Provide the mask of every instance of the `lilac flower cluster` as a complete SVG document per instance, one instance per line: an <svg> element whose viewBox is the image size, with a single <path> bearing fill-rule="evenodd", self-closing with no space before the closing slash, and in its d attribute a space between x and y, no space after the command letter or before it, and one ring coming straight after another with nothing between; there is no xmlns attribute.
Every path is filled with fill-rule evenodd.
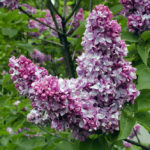
<svg viewBox="0 0 150 150"><path fill-rule="evenodd" d="M120 0L120 3L124 4L123 5L123 12L122 10L123 15L127 17L128 21L128 23L129 31L134 32L140 33L146 30L150 29L150 1L148 0Z"/></svg>
<svg viewBox="0 0 150 150"><path fill-rule="evenodd" d="M36 13L36 9L33 7L27 4L22 4L22 7L23 5L26 9L26 13L27 12L31 14L35 14Z"/></svg>
<svg viewBox="0 0 150 150"><path fill-rule="evenodd" d="M80 26L80 21L83 21L84 19L84 17L83 8L80 8L74 18L73 22L73 26L74 30Z"/></svg>
<svg viewBox="0 0 150 150"><path fill-rule="evenodd" d="M19 1L17 0L0 0L0 2L2 2L4 7L8 7L12 10L17 9L19 6Z"/></svg>
<svg viewBox="0 0 150 150"><path fill-rule="evenodd" d="M11 74L13 82L15 83L15 86L20 93L25 96L28 96L33 91L31 87L32 82L40 79L47 75L49 75L48 74L47 70L41 67L40 69L39 67L34 65L31 60L30 60L23 56L19 56L21 57L19 59L15 59L15 57L10 58L10 62L9 65L10 69L9 73Z"/></svg>
<svg viewBox="0 0 150 150"><path fill-rule="evenodd" d="M108 7L102 5L98 5L91 13L87 19L86 30L82 42L85 52L77 58L78 65L77 69L78 79L62 79L48 75L46 70L35 65L29 60L23 56L17 59L12 57L9 64L10 68L10 73L15 84L20 93L30 98L33 108L27 117L28 121L43 125L50 124L52 128L62 131L70 128L74 137L82 141L97 130L101 130L103 133L114 132L115 130L119 130L119 125L121 110L125 102L130 102L134 103L134 99L139 95L139 91L137 91L133 82L136 77L135 70L129 62L125 61L123 57L127 55L127 49L124 41L120 37L121 28L115 20L112 20L112 14L108 8Z"/></svg>
<svg viewBox="0 0 150 150"><path fill-rule="evenodd" d="M128 138L126 139L132 139L136 136L140 134L140 130L141 126L138 124L136 125L135 125L130 134ZM129 148L133 145L125 141L123 141L123 143L124 147Z"/></svg>
<svg viewBox="0 0 150 150"><path fill-rule="evenodd" d="M36 62L41 64L47 61L53 62L54 61L52 57L50 56L52 55L46 55L38 50L36 49L35 48L31 54L30 52L30 57Z"/></svg>
<svg viewBox="0 0 150 150"><path fill-rule="evenodd" d="M30 20L29 23L29 28L32 29L38 29L39 32L37 33L35 32L34 34L33 32L29 34L32 36L36 37L41 35L43 31L49 30L47 29L49 28L45 26L36 21L32 20ZM80 8L76 15L75 15L72 26L73 26L73 30L76 30L80 25L80 21L83 21L84 17L83 10L84 9ZM56 28L50 13L49 10L45 9L47 10L44 10L42 11L46 13L44 18L37 18L41 21L45 23L54 28ZM61 18L57 15L56 14L55 18L59 28L60 30L62 27L62 22ZM52 29L50 31L50 35L53 36L58 37L58 36L57 32ZM70 25L72 21L67 24L68 26Z"/></svg>
<svg viewBox="0 0 150 150"><path fill-rule="evenodd" d="M118 130L119 124L120 115L120 111L123 107L124 103L130 101L134 104L134 99L139 95L139 91L137 91L133 83L133 79L136 79L135 68L132 67L130 63L126 61L123 57L127 55L127 50L125 42L120 38L121 26L115 21L117 20L112 20L112 14L107 7L103 6L104 5L99 5L92 11L90 15L87 19L87 23L86 28L82 42L85 52L77 59L78 65L77 70L78 76L88 80L88 92L90 96L90 100L93 99L97 102L94 106L99 109L97 113L97 119L99 123L98 129L99 128L104 132L113 132L114 130Z"/></svg>
<svg viewBox="0 0 150 150"><path fill-rule="evenodd" d="M30 29L38 29L38 33L35 32L34 34L34 32L30 33L30 35L36 37L41 35L43 31L45 31L49 29L48 27L44 25L39 23L39 22L36 21L31 19L30 21L29 19L29 25L28 25ZM46 24L47 24L52 27L55 28L55 25L53 21L50 13L49 10L45 9L47 10L44 10L42 11L46 13L44 18L38 18L38 19ZM56 17L55 17L58 24L59 28L61 28L61 19L60 17L56 15ZM57 35L56 31L52 30L50 31L52 36L57 36Z"/></svg>

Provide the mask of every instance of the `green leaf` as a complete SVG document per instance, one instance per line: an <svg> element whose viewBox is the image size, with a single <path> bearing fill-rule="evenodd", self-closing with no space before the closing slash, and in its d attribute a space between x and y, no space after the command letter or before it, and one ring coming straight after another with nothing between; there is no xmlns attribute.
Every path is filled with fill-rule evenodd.
<svg viewBox="0 0 150 150"><path fill-rule="evenodd" d="M18 148L26 150L31 150L29 149L33 150L31 149L41 147L46 145L45 138L43 137L34 137L29 139L28 137L22 136L21 137L17 136L16 136L15 140L12 142L18 146Z"/></svg>
<svg viewBox="0 0 150 150"><path fill-rule="evenodd" d="M150 111L150 90L145 90L141 91L140 96L136 99L135 103L136 102L138 106L138 111Z"/></svg>
<svg viewBox="0 0 150 150"><path fill-rule="evenodd" d="M105 138L105 136L101 135L103 136L101 136L97 139L92 140L94 139L88 139L85 141L80 143L79 148L79 150L100 150L100 149L104 150L108 150L109 149L107 141Z"/></svg>
<svg viewBox="0 0 150 150"><path fill-rule="evenodd" d="M9 36L9 38L13 38L16 34L17 36L18 30L17 29L9 28L2 28L1 31L2 29L2 34L6 36Z"/></svg>
<svg viewBox="0 0 150 150"><path fill-rule="evenodd" d="M120 132L118 136L118 140L122 140L126 138L130 135L131 131L133 128L136 122L135 118L134 117L134 112L136 111L136 107L132 105L128 106L130 105L127 105L122 112L120 122Z"/></svg>
<svg viewBox="0 0 150 150"><path fill-rule="evenodd" d="M9 81L10 81L10 74L5 74L7 75L3 76L2 85L4 87L6 87L7 86Z"/></svg>
<svg viewBox="0 0 150 150"><path fill-rule="evenodd" d="M150 51L150 45L146 45L144 42L137 45L137 50L143 62L144 62L145 65L147 65L147 60L149 55L149 51ZM145 45L146 45L146 46Z"/></svg>
<svg viewBox="0 0 150 150"><path fill-rule="evenodd" d="M73 36L78 35L82 36L83 32L84 34L85 29L86 21L82 21L80 25L75 31L73 34Z"/></svg>
<svg viewBox="0 0 150 150"><path fill-rule="evenodd" d="M145 127L145 130L146 128L149 132L150 130L150 113L148 112L139 112L137 113L136 113L135 117L138 123Z"/></svg>
<svg viewBox="0 0 150 150"><path fill-rule="evenodd" d="M146 89L150 89L150 68L148 68L148 67L144 65L141 65L137 67L138 81L137 86L136 87L140 90Z"/></svg>
<svg viewBox="0 0 150 150"><path fill-rule="evenodd" d="M75 145L74 145L68 142L62 141L60 143L56 145L56 149L54 150L76 150L76 149Z"/></svg>
<svg viewBox="0 0 150 150"><path fill-rule="evenodd" d="M112 11L114 15L121 11L122 9L122 5L120 4L116 4L118 5L115 5L109 9Z"/></svg>
<svg viewBox="0 0 150 150"><path fill-rule="evenodd" d="M17 43L17 46L21 48L22 49L26 50L30 52L33 50L33 46L31 44L25 43L27 44L21 43Z"/></svg>
<svg viewBox="0 0 150 150"><path fill-rule="evenodd" d="M146 40L150 39L150 30L148 30L144 32L141 34L142 39L146 41Z"/></svg>
<svg viewBox="0 0 150 150"><path fill-rule="evenodd" d="M138 36L132 33L128 32L124 32L121 34L121 38L125 40L125 41L132 42L137 42L138 40Z"/></svg>

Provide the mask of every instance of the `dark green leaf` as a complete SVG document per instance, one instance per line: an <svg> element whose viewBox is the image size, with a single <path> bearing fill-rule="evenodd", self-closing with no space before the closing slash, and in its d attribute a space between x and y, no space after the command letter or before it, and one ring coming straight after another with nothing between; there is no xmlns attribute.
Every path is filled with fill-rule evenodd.
<svg viewBox="0 0 150 150"><path fill-rule="evenodd" d="M150 113L148 112L139 112L137 113L136 113L135 117L139 124L143 125L145 128L146 129L149 131L150 131Z"/></svg>
<svg viewBox="0 0 150 150"><path fill-rule="evenodd" d="M108 150L109 149L108 146L107 139L106 141L105 136L101 136L97 139L88 139L84 142L81 142L80 145L80 150L97 150L101 149L104 150Z"/></svg>
<svg viewBox="0 0 150 150"><path fill-rule="evenodd" d="M77 28L73 34L73 36L78 35L82 36L83 32L84 34L86 21L82 21L79 27Z"/></svg>
<svg viewBox="0 0 150 150"><path fill-rule="evenodd" d="M132 42L137 42L138 40L138 36L135 35L135 34L128 32L124 32L121 34L121 38L125 40L125 41Z"/></svg>
<svg viewBox="0 0 150 150"><path fill-rule="evenodd" d="M140 96L136 99L135 103L136 102L138 106L138 111L150 111L150 90L145 90L141 91Z"/></svg>
<svg viewBox="0 0 150 150"><path fill-rule="evenodd" d="M149 39L150 39L150 30L146 31L141 34L142 39L146 40L145 41Z"/></svg>
<svg viewBox="0 0 150 150"><path fill-rule="evenodd" d="M131 105L129 106L130 105L126 106L122 112L121 116L120 125L120 132L118 136L118 140L121 140L127 138L130 134L130 133L134 126L136 122L135 118L134 117L134 111L136 111L136 108L133 106Z"/></svg>
<svg viewBox="0 0 150 150"><path fill-rule="evenodd" d="M109 9L113 12L114 15L121 11L122 9L122 5L120 4L116 5L115 5Z"/></svg>
<svg viewBox="0 0 150 150"><path fill-rule="evenodd" d="M150 89L150 68L148 68L148 67L144 65L141 65L137 67L138 80L137 87L139 90L148 89Z"/></svg>
<svg viewBox="0 0 150 150"><path fill-rule="evenodd" d="M17 29L9 28L2 28L2 34L6 36L10 36L8 37L11 38L15 36L16 34L17 36L18 30Z"/></svg>
<svg viewBox="0 0 150 150"><path fill-rule="evenodd" d="M150 47L150 46L147 46L144 42L139 44L138 43L137 48L138 52L141 58L145 65L147 65L147 60L149 55ZM146 45L146 46L145 47L145 45Z"/></svg>

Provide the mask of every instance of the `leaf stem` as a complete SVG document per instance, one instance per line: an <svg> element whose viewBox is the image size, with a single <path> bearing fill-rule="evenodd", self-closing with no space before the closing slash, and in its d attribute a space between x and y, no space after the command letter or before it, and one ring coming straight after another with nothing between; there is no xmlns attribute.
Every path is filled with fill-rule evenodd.
<svg viewBox="0 0 150 150"><path fill-rule="evenodd" d="M139 138L135 129L134 128L134 132L136 137L139 144L141 144L141 142Z"/></svg>
<svg viewBox="0 0 150 150"><path fill-rule="evenodd" d="M125 141L132 144L140 147L144 150L150 150L150 148L147 147L134 141L127 139L123 140Z"/></svg>

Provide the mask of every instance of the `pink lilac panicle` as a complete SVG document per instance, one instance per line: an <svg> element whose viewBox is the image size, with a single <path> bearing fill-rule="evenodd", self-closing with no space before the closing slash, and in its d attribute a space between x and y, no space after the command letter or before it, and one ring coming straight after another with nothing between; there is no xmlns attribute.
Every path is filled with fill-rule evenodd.
<svg viewBox="0 0 150 150"><path fill-rule="evenodd" d="M120 0L120 3L123 4L123 8L122 12L125 17L127 17L128 21L128 23L129 31L134 32L136 32L140 34L142 32L146 30L150 29L150 1L148 0Z"/></svg>
<svg viewBox="0 0 150 150"><path fill-rule="evenodd" d="M114 20L112 20L112 14L108 8L108 7L101 5L97 5L87 19L86 31L82 40L82 44L84 48L84 53L76 59L78 64L77 70L78 78L76 79L61 79L47 74L47 71L36 66L29 60L22 55L19 59L11 58L10 61L10 72L13 80L17 86L16 86L21 94L28 96L32 103L33 108L27 117L29 121L37 124L41 124L45 125L50 124L51 128L61 131L68 129L72 131L74 137L82 141L97 130L100 130L104 133L112 133L117 130L119 130L119 125L121 110L123 109L124 103L129 102L134 103L135 98L139 95L139 91L136 90L133 80L136 79L135 68L132 67L130 63L126 61L123 57L127 55L127 49L124 41L120 39L121 26ZM23 72L19 71L20 67L21 65ZM38 78L36 72L40 72ZM37 69L30 69L31 66ZM23 76L27 74L27 76Z"/></svg>
<svg viewBox="0 0 150 150"><path fill-rule="evenodd" d="M31 60L28 59L24 56L22 55L18 58L20 59L17 59L13 56L14 57L10 58L9 63L10 70L9 73L11 74L13 82L15 83L15 86L20 93L25 96L29 96L31 92L32 94L31 84L37 80L38 80L43 77L47 75L49 75L48 74L47 70L41 67L41 68L37 66L34 65Z"/></svg>
<svg viewBox="0 0 150 150"><path fill-rule="evenodd" d="M30 52L30 57L35 61L41 63L42 63L46 61L46 55L38 50L36 49L35 48L31 54Z"/></svg>
<svg viewBox="0 0 150 150"><path fill-rule="evenodd" d="M36 49L35 48L31 54L30 52L30 57L36 62L42 64L47 61L54 62L53 57L52 59L51 55L47 55L43 53Z"/></svg>
<svg viewBox="0 0 150 150"><path fill-rule="evenodd" d="M80 26L80 21L83 21L84 19L84 17L83 8L80 8L77 13L73 21L73 26L74 30Z"/></svg>
<svg viewBox="0 0 150 150"><path fill-rule="evenodd" d="M36 21L32 20L30 20L29 23L29 25L28 25L30 29L38 29L39 32L37 33L39 34L35 33L35 36L33 32L32 31L30 35L36 37L40 36L43 32L44 31L48 31L49 29L48 27ZM41 18L38 18L40 21L45 23L46 24L47 24L52 27L55 28L55 25L53 21L49 10L46 9L42 11L45 13L45 17ZM61 19L57 14L55 17L59 28L61 28ZM56 36L56 37L58 36L57 32L52 29L50 31L50 35L52 36Z"/></svg>
<svg viewBox="0 0 150 150"><path fill-rule="evenodd" d="M31 14L35 14L36 12L36 8L33 7L27 4L22 4L22 7L23 5L26 9L26 13L27 12Z"/></svg>
<svg viewBox="0 0 150 150"><path fill-rule="evenodd" d="M11 9L12 10L17 9L19 6L19 1L17 0L0 0L0 2L2 2L4 7L7 7Z"/></svg>
<svg viewBox="0 0 150 150"><path fill-rule="evenodd" d="M33 20L30 20L29 23L29 28L32 29L37 28L39 30L39 34L35 33L30 33L31 36L36 37L40 36L44 30L45 31L48 30L48 27L45 26ZM75 16L75 18L74 18L72 26L73 26L73 30L76 30L80 25L80 21L83 21L84 19L84 15L83 10L81 7ZM41 21L45 23L54 28L56 28L55 25L55 23L54 23L49 10L46 9L42 11L46 13L44 18L37 18ZM62 22L61 18L57 15L56 14L55 18L58 25L58 28L61 29L62 27ZM55 30L51 29L50 31L50 35L56 37L58 37L58 33ZM69 26L70 25L72 21L70 21L67 25Z"/></svg>

